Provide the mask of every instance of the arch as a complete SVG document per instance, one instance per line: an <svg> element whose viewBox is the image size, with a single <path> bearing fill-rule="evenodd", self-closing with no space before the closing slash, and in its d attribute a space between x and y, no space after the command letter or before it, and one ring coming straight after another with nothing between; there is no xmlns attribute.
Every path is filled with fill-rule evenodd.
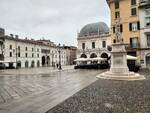
<svg viewBox="0 0 150 113"><path fill-rule="evenodd" d="M32 59L31 66L32 68L35 67L35 63Z"/></svg>
<svg viewBox="0 0 150 113"><path fill-rule="evenodd" d="M47 65L50 65L50 58L51 57L47 56Z"/></svg>
<svg viewBox="0 0 150 113"><path fill-rule="evenodd" d="M29 66L29 65L28 61L25 61L25 68L28 68Z"/></svg>
<svg viewBox="0 0 150 113"><path fill-rule="evenodd" d="M37 67L40 67L40 61L38 59L37 63Z"/></svg>
<svg viewBox="0 0 150 113"><path fill-rule="evenodd" d="M106 53L102 53L101 56L101 58L108 58L108 54Z"/></svg>
<svg viewBox="0 0 150 113"><path fill-rule="evenodd" d="M18 61L17 64L17 68L21 68L21 61Z"/></svg>
<svg viewBox="0 0 150 113"><path fill-rule="evenodd" d="M87 58L87 55L85 54L81 54L81 58Z"/></svg>
<svg viewBox="0 0 150 113"><path fill-rule="evenodd" d="M90 56L90 58L96 58L98 56L94 53L93 52Z"/></svg>
<svg viewBox="0 0 150 113"><path fill-rule="evenodd" d="M42 66L44 66L46 62L45 56L42 56Z"/></svg>
<svg viewBox="0 0 150 113"><path fill-rule="evenodd" d="M150 54L149 52L146 56L146 67L150 67Z"/></svg>

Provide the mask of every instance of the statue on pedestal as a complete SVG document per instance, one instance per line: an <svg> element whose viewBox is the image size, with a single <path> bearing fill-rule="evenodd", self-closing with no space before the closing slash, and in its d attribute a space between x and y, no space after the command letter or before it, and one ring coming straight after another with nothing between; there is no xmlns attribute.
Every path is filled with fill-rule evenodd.
<svg viewBox="0 0 150 113"><path fill-rule="evenodd" d="M120 28L120 19L117 19L115 25L115 30L116 36L115 34L116 43L121 44L123 43L123 39L121 35Z"/></svg>

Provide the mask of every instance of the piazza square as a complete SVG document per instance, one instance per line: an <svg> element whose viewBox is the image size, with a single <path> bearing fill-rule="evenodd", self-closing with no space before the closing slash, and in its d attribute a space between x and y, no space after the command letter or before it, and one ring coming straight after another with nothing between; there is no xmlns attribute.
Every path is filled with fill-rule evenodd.
<svg viewBox="0 0 150 113"><path fill-rule="evenodd" d="M89 0L79 0L81 1L67 0L57 1L47 0L43 1L25 0L20 1L16 0L12 1L6 0L0 2L0 11L3 15L0 19L0 113L149 113L150 111L150 27L150 0L97 0L93 1Z"/></svg>

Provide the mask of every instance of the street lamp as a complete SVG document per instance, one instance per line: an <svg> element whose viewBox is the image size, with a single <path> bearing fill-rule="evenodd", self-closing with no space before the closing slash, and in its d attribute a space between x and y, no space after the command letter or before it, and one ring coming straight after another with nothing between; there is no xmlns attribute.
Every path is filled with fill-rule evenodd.
<svg viewBox="0 0 150 113"><path fill-rule="evenodd" d="M57 50L59 54L59 65L58 69L61 70L62 69L61 66L61 45L59 43Z"/></svg>

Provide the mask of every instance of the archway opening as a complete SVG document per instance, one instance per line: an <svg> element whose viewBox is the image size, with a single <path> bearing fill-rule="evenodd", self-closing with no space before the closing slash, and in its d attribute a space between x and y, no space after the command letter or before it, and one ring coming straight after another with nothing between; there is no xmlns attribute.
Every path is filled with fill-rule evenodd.
<svg viewBox="0 0 150 113"><path fill-rule="evenodd" d="M101 56L101 58L108 58L108 54L106 53L102 53Z"/></svg>
<svg viewBox="0 0 150 113"><path fill-rule="evenodd" d="M96 58L98 56L94 53L93 52L90 56L90 58ZM91 61L91 64L97 64L99 62L97 61Z"/></svg>
<svg viewBox="0 0 150 113"><path fill-rule="evenodd" d="M47 64L49 67L50 63L50 58L51 57L47 56Z"/></svg>
<svg viewBox="0 0 150 113"><path fill-rule="evenodd" d="M32 68L35 67L35 62L33 61L32 60L31 65Z"/></svg>
<svg viewBox="0 0 150 113"><path fill-rule="evenodd" d="M87 58L87 55L86 54L82 54L81 57L82 58Z"/></svg>
<svg viewBox="0 0 150 113"><path fill-rule="evenodd" d="M40 67L40 61L38 59L37 63L37 67Z"/></svg>
<svg viewBox="0 0 150 113"><path fill-rule="evenodd" d="M46 62L45 56L42 56L42 66L44 66Z"/></svg>
<svg viewBox="0 0 150 113"><path fill-rule="evenodd" d="M25 68L28 68L29 66L29 64L27 60L25 63Z"/></svg>
<svg viewBox="0 0 150 113"><path fill-rule="evenodd" d="M18 61L17 64L17 68L21 68L21 61Z"/></svg>
<svg viewBox="0 0 150 113"><path fill-rule="evenodd" d="M96 58L98 56L94 53L93 52L90 56L90 58Z"/></svg>

